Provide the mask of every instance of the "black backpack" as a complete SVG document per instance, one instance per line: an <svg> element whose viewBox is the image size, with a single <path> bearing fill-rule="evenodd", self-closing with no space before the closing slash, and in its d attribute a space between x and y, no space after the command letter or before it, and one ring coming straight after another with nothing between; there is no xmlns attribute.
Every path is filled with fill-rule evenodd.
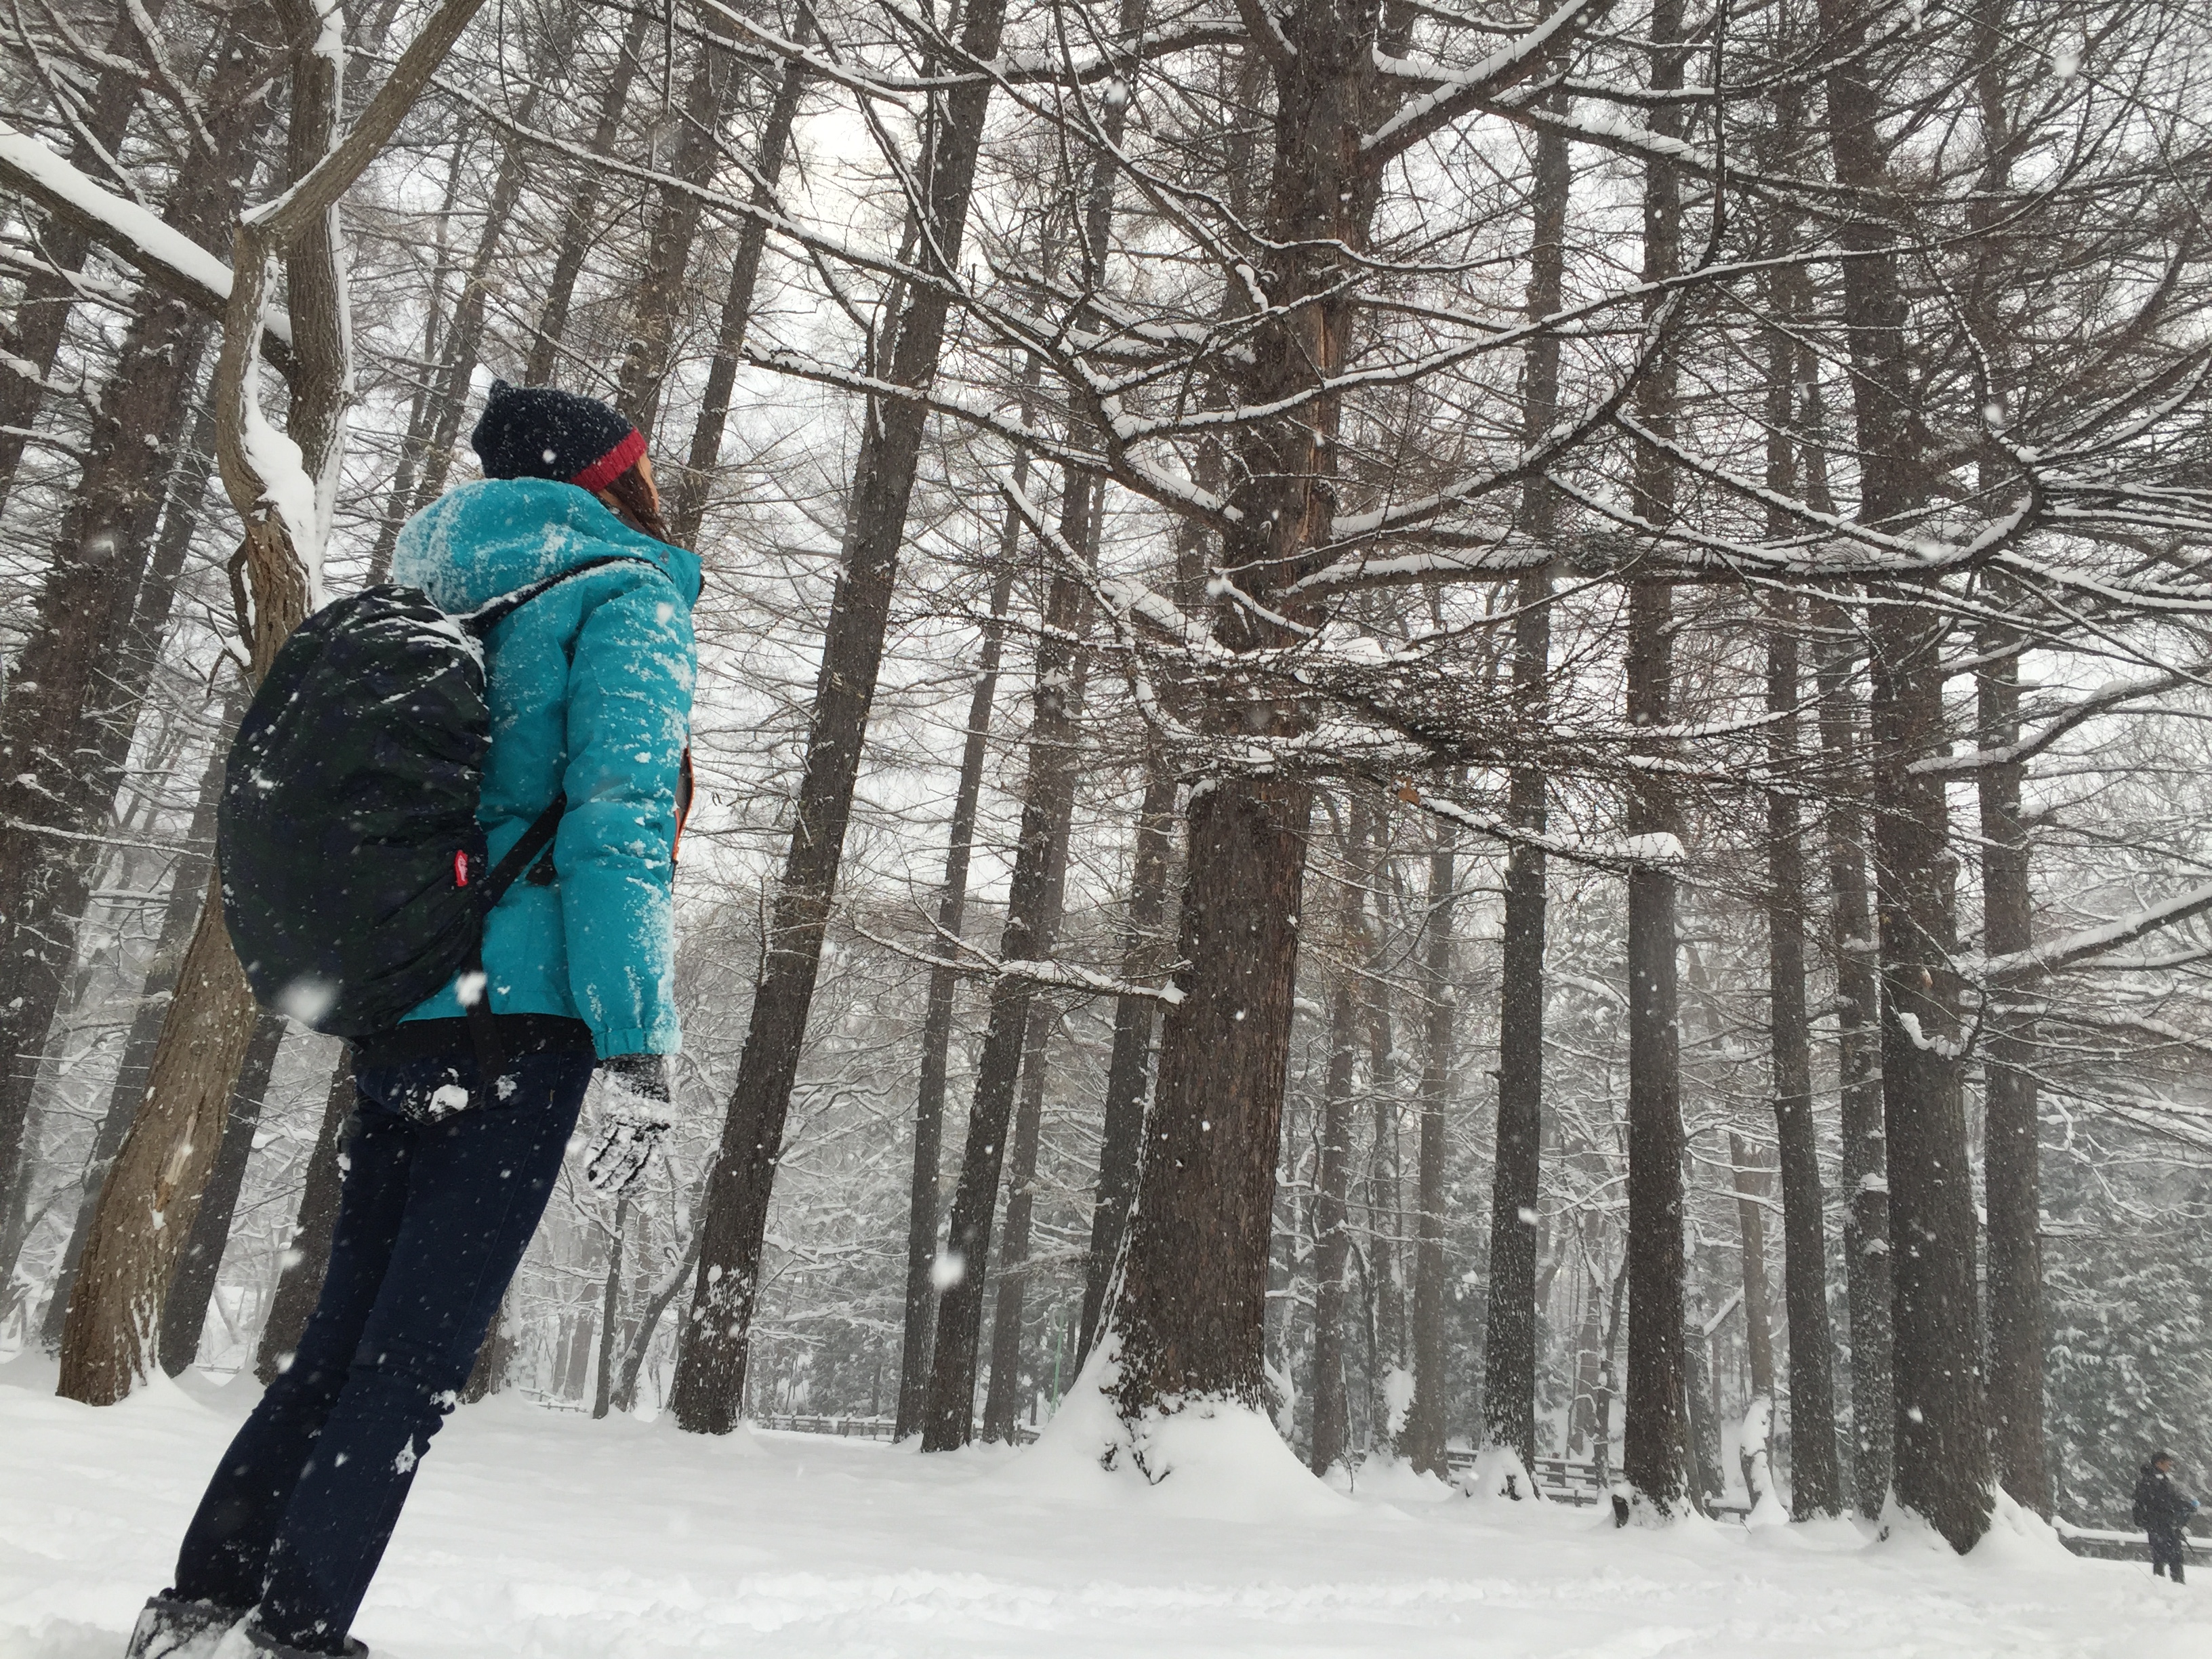
<svg viewBox="0 0 2212 1659"><path fill-rule="evenodd" d="M483 917L551 842L566 804L559 794L494 868L477 815L490 733L482 641L501 620L564 580L608 563L642 562L612 556L587 561L462 616L447 615L416 588L382 584L328 605L305 621L283 644L246 714L228 755L216 836L225 916L233 944L257 1000L323 1033L356 1038L384 1031L465 970L480 968ZM468 1006L481 1064L489 1078L505 1069L486 994Z"/></svg>

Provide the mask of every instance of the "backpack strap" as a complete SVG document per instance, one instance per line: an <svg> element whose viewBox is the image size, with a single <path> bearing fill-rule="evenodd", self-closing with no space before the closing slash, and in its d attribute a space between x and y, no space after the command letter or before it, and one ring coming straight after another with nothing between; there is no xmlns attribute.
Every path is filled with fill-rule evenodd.
<svg viewBox="0 0 2212 1659"><path fill-rule="evenodd" d="M534 599L569 580L600 568L622 563L635 563L657 570L659 567L647 559L623 555L608 555L585 560L572 567L495 599L475 611L459 615L456 620L478 640L484 639L497 624Z"/></svg>
<svg viewBox="0 0 2212 1659"><path fill-rule="evenodd" d="M507 1058L491 1006L489 988L483 962L483 930L493 908L551 843L565 810L565 793L557 793L548 806L536 817L518 841L481 882L476 884L477 942L463 972L476 975L482 983L477 996L465 1009L484 1087L494 1091L505 1072Z"/></svg>

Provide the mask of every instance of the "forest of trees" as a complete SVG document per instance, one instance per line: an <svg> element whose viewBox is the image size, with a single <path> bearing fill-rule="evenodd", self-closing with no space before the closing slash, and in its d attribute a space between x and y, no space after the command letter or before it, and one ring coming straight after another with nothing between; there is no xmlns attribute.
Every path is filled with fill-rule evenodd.
<svg viewBox="0 0 2212 1659"><path fill-rule="evenodd" d="M0 16L0 1348L58 1351L63 1392L100 1404L192 1363L275 1374L317 1291L352 1092L340 1045L253 1006L210 899L215 806L228 735L284 633L324 598L381 578L404 518L475 470L465 438L492 376L605 397L647 433L676 536L703 557L695 813L677 884L685 1045L669 1153L619 1202L565 1176L471 1384L726 1433L748 1412L881 1414L937 1451L1040 1421L1089 1361L1121 1427L1099 1455L1160 1476L1147 1426L1176 1410L1261 1409L1318 1474L1382 1455L1441 1474L1449 1445L1596 1460L1628 1521L1702 1508L1727 1484L1723 1431L1765 1399L1797 1516L1900 1504L1966 1551L2002 1502L2112 1522L2153 1444L2212 1455L2212 21L2184 0L30 0Z"/></svg>

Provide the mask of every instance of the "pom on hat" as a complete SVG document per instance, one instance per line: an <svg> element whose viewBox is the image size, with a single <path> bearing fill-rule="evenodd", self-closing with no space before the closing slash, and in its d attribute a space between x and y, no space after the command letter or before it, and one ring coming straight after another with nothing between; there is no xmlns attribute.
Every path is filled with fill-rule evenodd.
<svg viewBox="0 0 2212 1659"><path fill-rule="evenodd" d="M645 440L635 426L611 407L598 400L548 387L518 388L495 380L471 441L487 478L540 477L572 483L590 490L603 489L634 465L645 452Z"/></svg>

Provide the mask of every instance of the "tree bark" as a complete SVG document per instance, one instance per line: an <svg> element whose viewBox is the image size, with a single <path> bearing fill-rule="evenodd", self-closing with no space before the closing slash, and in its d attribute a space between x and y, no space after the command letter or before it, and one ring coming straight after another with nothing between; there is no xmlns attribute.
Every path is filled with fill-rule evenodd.
<svg viewBox="0 0 2212 1659"><path fill-rule="evenodd" d="M332 1073L291 1238L281 1258L283 1266L256 1353L255 1371L265 1387L288 1365L319 1298L329 1261L341 1199L343 1142L356 1103L350 1049L343 1049Z"/></svg>
<svg viewBox="0 0 2212 1659"><path fill-rule="evenodd" d="M172 879L172 888L138 1012L128 1035L118 1076L85 1170L77 1216L42 1327L42 1342L50 1349L58 1343L63 1316L100 1185L135 1109L179 957L193 923L214 832L221 755L241 705L234 696L225 702L202 787ZM158 662L179 582L199 516L210 463L211 411L204 402L193 426L190 448L179 458L171 481L169 502L123 649L112 656L106 717L98 723L99 747L86 763L88 770L108 769L110 799L122 781L136 717ZM39 1047L19 1051L0 1082L0 1121L27 1109L47 1031L41 1030ZM24 1242L22 1191L12 1194L0 1183L0 1277L9 1273ZM68 877L71 859L82 859L81 845L52 849L58 878Z"/></svg>
<svg viewBox="0 0 2212 1659"><path fill-rule="evenodd" d="M1733 1182L1736 1194L1747 1360L1752 1394L1773 1398L1775 1392L1775 1371L1765 1242L1764 1205L1770 1194L1765 1172L1753 1163L1754 1152L1736 1133L1729 1135Z"/></svg>
<svg viewBox="0 0 2212 1659"><path fill-rule="evenodd" d="M1350 1156L1352 1096L1356 1080L1358 1007L1358 971L1348 960L1334 979L1330 1002L1328 1058L1322 1110L1316 1190L1314 1208L1316 1295L1312 1419L1310 1463L1316 1474L1324 1475L1349 1455L1349 1423L1344 1364L1346 1265L1349 1253L1346 1197Z"/></svg>
<svg viewBox="0 0 2212 1659"><path fill-rule="evenodd" d="M641 1313L623 1360L620 1377L612 1401L612 1409L626 1413L635 1410L639 1377L658 1324L666 1310L690 1278L696 1266L699 1248L699 1234L696 1227L676 1267L648 1299Z"/></svg>
<svg viewBox="0 0 2212 1659"><path fill-rule="evenodd" d="M482 0L442 0L350 130L340 137L338 63L315 52L319 17L307 0L283 0L316 27L293 30L291 121L286 149L292 187L253 220L240 219L233 235L233 283L216 376L219 459L226 487L247 532L240 553L253 600L247 629L249 677L256 684L308 605L312 580L293 538L310 527L293 526L258 471L246 435L248 409L258 400L258 368L270 264L285 258L296 367L286 426L308 477L329 488L351 390L343 283L334 251L336 202L387 142ZM231 1091L254 1020L253 1002L225 933L218 881L211 883L152 1064L148 1097L111 1170L64 1327L59 1393L91 1404L113 1403L143 1376L155 1316L196 1213Z"/></svg>
<svg viewBox="0 0 2212 1659"><path fill-rule="evenodd" d="M599 168L586 167L574 182L525 375L531 386L551 385L562 352L574 289L592 243L605 183ZM635 9L605 83L589 147L592 156L611 156L653 14L650 6Z"/></svg>
<svg viewBox="0 0 2212 1659"><path fill-rule="evenodd" d="M50 270L22 276L6 350L15 361L0 378L0 507L11 495L21 459L56 366L77 290L76 281L93 244L83 229L57 217L48 220L39 240ZM111 66L99 76L83 116L86 133L70 146L70 165L83 170L102 152L116 153L137 106L139 75ZM119 17L106 43L110 62L136 63L141 51L137 27L127 16ZM143 0L149 26L159 23L167 0Z"/></svg>
<svg viewBox="0 0 2212 1659"><path fill-rule="evenodd" d="M1629 1344L1623 1471L1638 1504L1661 1519L1680 1513L1686 1498L1682 1461L1685 1388L1683 1129L1680 1118L1675 878L1664 859L1637 862L1628 873L1628 1261ZM1648 578L1631 583L1626 652L1627 714L1632 728L1656 731L1672 718L1672 588ZM1680 179L1670 164L1650 163L1644 192L1644 281L1662 285L1680 270ZM1673 432L1679 373L1674 346L1662 343L1634 395L1638 413L1646 428L1663 437ZM1632 836L1671 836L1678 829L1675 805L1662 772L1641 773L1628 788L1627 827ZM1674 483L1670 460L1653 446L1637 447L1632 488L1639 516L1655 526L1668 522L1674 510ZM1683 82L1682 17L1678 0L1655 0L1651 20L1653 88L1678 90ZM1683 122L1679 106L1666 103L1653 112L1654 130L1678 137ZM1640 753L1663 755L1664 740L1639 738ZM1647 301L1647 317L1656 316L1661 301Z"/></svg>
<svg viewBox="0 0 2212 1659"><path fill-rule="evenodd" d="M1784 1296L1788 1334L1794 1518L1840 1514L1844 1499L1836 1445L1833 1340L1827 1307L1824 1210L1813 1097L1803 923L1808 898L1803 843L1796 795L1778 787L1767 798L1767 915L1770 1042L1784 1233ZM1798 602L1794 595L1782 599L1768 639L1769 766L1778 779L1798 771ZM1786 394L1791 342L1783 339L1780 377ZM1785 458L1791 454L1786 417L1779 425L1779 446Z"/></svg>
<svg viewBox="0 0 2212 1659"><path fill-rule="evenodd" d="M1389 942L1389 915L1378 896L1376 917L1368 936L1368 974L1363 988L1369 1038L1371 1127L1364 1194L1368 1238L1365 1257L1370 1348L1370 1443L1381 1449L1393 1446L1403 1423L1394 1420L1389 1398L1393 1378L1405 1369L1407 1358L1403 1253L1399 1247L1404 1229L1394 999L1384 956ZM1376 847L1388 848L1389 827L1377 823ZM1386 851L1379 862L1386 871L1392 864Z"/></svg>
<svg viewBox="0 0 2212 1659"><path fill-rule="evenodd" d="M211 856L225 739L242 704L235 698L228 699L191 818L171 874L171 887L133 1020L127 1033L112 1087L82 1176L82 1194L73 1227L41 1325L40 1341L51 1352L60 1341L64 1314L105 1177L142 1099L166 1004L173 988L181 958L197 916ZM0 1252L0 1273L14 1258Z"/></svg>
<svg viewBox="0 0 2212 1659"><path fill-rule="evenodd" d="M949 1450L967 1443L973 1431L973 1404L991 1232L1018 1075L1028 1035L1036 981L1017 970L1002 972L993 981L961 1170L948 1230L945 1259L958 1271L939 1300L923 1435L925 1451ZM1008 964L1047 959L1054 949L1060 924L1080 736L1078 725L1085 681L1081 641L1089 626L1089 589L1074 572L1059 569L1050 584L1040 626L1028 770L1000 959ZM1096 497L1087 483L1071 474L1064 489L1061 539L1067 547L1090 550Z"/></svg>
<svg viewBox="0 0 2212 1659"><path fill-rule="evenodd" d="M1540 1195L1547 875L1545 854L1537 848L1517 842L1507 853L1500 966L1497 1146L1492 1196L1482 1407L1485 1441L1515 1450L1525 1469L1534 1466L1537 1345L1535 1220ZM1571 154L1565 138L1547 129L1536 138L1528 316L1532 324L1557 313L1563 301L1565 224L1571 186ZM1516 591L1513 684L1516 713L1533 727L1542 720L1548 702L1551 577L1542 570L1522 576ZM1535 445L1557 421L1559 398L1559 342L1545 330L1534 335L1523 355L1523 443ZM1509 811L1516 827L1540 837L1547 824L1547 782L1540 768L1514 768L1509 781ZM1524 488L1518 517L1532 540L1548 544L1556 534L1556 500L1548 482L1539 477Z"/></svg>
<svg viewBox="0 0 2212 1659"><path fill-rule="evenodd" d="M1726 1488L1722 1454L1717 1376L1712 1362L1713 1337L1704 1330L1705 1303L1701 1295L1692 1301L1684 1354L1682 1407L1680 1418L1685 1436L1680 1452L1689 1485L1688 1500L1700 1508L1722 1498ZM1633 1340L1633 1316L1631 1312L1631 1344Z"/></svg>
<svg viewBox="0 0 2212 1659"><path fill-rule="evenodd" d="M720 1147L711 1170L691 1330L678 1367L672 1400L679 1425L691 1431L727 1432L734 1425L742 1396L749 1331L773 1181L843 843L927 414L917 401L898 398L870 408L849 501L845 566L830 618L789 855L770 916L767 957ZM945 136L930 183L933 244L957 269L991 83L980 79L963 82L945 95ZM889 377L901 386L925 387L933 380L951 301L942 288L923 287L908 295L896 332ZM1005 0L978 0L968 13L960 43L966 57L995 59L1005 21Z"/></svg>
<svg viewBox="0 0 2212 1659"><path fill-rule="evenodd" d="M1446 1132L1456 1007L1453 986L1456 865L1453 832L1441 827L1429 860L1427 932L1423 979L1425 1004L1424 1063L1420 1082L1416 1249L1412 1323L1415 1389L1397 1450L1416 1470L1448 1479L1446 1447L1449 1389L1444 1340Z"/></svg>
<svg viewBox="0 0 2212 1659"><path fill-rule="evenodd" d="M2014 1500L2047 1517L2053 1509L2051 1476L2044 1436L2044 1332L2039 1222L2039 1152L2033 999L2011 988L1992 985L1984 992L1985 1164L1988 1265L1989 1412L1996 1474ZM2028 949L2033 944L2027 836L2021 805L2023 764L2007 761L1979 769L1984 956L1994 957ZM1990 629L1981 641L1984 665L1978 672L1978 744L1985 750L2002 750L2020 742L2018 641L2011 630Z"/></svg>
<svg viewBox="0 0 2212 1659"><path fill-rule="evenodd" d="M135 708L115 708L100 694L116 641L125 638L149 569L151 536L169 481L174 435L184 425L206 327L203 316L183 301L149 285L135 301L117 364L94 419L88 461L62 523L8 699L0 707L0 1054L20 1056L40 1052L67 973L68 919L81 910L89 889L88 844L71 838L95 833L112 799ZM223 164L182 171L163 220L200 245L218 241L234 209L237 173L258 125L258 107L243 107L260 58L247 29L268 20L258 10L233 22L207 112ZM0 1194L16 1192L35 1064L0 1069Z"/></svg>
<svg viewBox="0 0 2212 1659"><path fill-rule="evenodd" d="M628 1194L618 1196L611 1227L600 1316L594 1392L591 1414L595 1420L607 1417L614 1383L615 1350L624 1251L624 1231L629 1212Z"/></svg>
<svg viewBox="0 0 2212 1659"><path fill-rule="evenodd" d="M203 1328L216 1286L285 1025L283 1016L263 1009L257 1022L226 1113L221 1143L209 1175L190 1235L163 1304L157 1349L159 1362L167 1376L177 1377L197 1361Z"/></svg>
<svg viewBox="0 0 2212 1659"><path fill-rule="evenodd" d="M750 216L741 222L702 404L696 419L685 466L672 479L672 504L668 520L674 541L686 547L694 545L704 516L710 484L717 468L738 368L748 329L766 236L765 220ZM763 210L773 207L807 79L805 65L794 58L787 60L758 143L751 203ZM792 39L804 46L812 35L813 15L803 0L792 27Z"/></svg>
<svg viewBox="0 0 2212 1659"><path fill-rule="evenodd" d="M1024 1056L1021 1096L1017 1114L993 1322L990 1370L983 1416L983 1437L988 1441L1012 1441L1022 1409L1022 1328L1042 1109L1048 1063L1048 1047L1053 1023L1032 1009Z"/></svg>
<svg viewBox="0 0 2212 1659"><path fill-rule="evenodd" d="M1996 1476L2015 1501L2048 1518L2053 1510L2052 1482L2044 1432L2044 1352L2035 999L2008 985L1990 985L1984 989L1983 1037L1988 1328L1988 1407ZM1994 228L2009 191L2017 144L2008 101L2008 61L2021 52L2006 0L1978 0L1973 17L1976 97L1984 155L1973 222L1981 237L1976 278L1966 310L1990 368L1985 398L2002 410L2012 398L2016 350L1993 301L2004 246ZM2033 942L2028 830L2021 811L2025 763L2005 759L1978 769L1984 957L2027 951ZM2020 635L1993 623L1978 639L1978 746L2001 754L2020 742ZM2008 578L1992 578L1993 598L2015 606L2021 596ZM2003 475L1984 455L1984 487Z"/></svg>
<svg viewBox="0 0 2212 1659"><path fill-rule="evenodd" d="M931 969L924 1019L911 1175L901 1368L893 1436L899 1440L921 1431L927 1398L935 1303L930 1273L936 1254L943 1117L958 974L945 953L963 931L970 861L990 726L1002 657L1006 617L1014 577L1020 530L1019 514L1009 506L1003 521L988 621L981 629L977 678L971 695L937 916L939 964ZM1031 419L1030 397L1041 374L1041 365L1033 358L1024 375L1023 424ZM1030 458L1024 450L1014 456L1013 481L1017 489L1025 488Z"/></svg>
<svg viewBox="0 0 2212 1659"><path fill-rule="evenodd" d="M1851 1357L1851 1498L1862 1516L1872 1520L1882 1513L1891 1477L1893 1414L1887 1152L1875 1027L1879 995L1874 966L1873 923L1864 859L1863 775L1851 668L1855 635L1842 606L1816 600L1811 612L1822 642L1816 654L1823 765L1829 799L1826 858L1831 901L1830 948L1836 964L1842 1178L1847 1194L1844 1236Z"/></svg>
<svg viewBox="0 0 2212 1659"><path fill-rule="evenodd" d="M635 292L631 331L618 376L617 405L651 441L657 428L678 317L684 305L686 270L704 205L695 191L662 188ZM685 94L681 137L670 173L691 186L703 186L712 179L720 159L719 132L738 79L728 46L710 33L702 33L696 61Z"/></svg>
<svg viewBox="0 0 2212 1659"><path fill-rule="evenodd" d="M1592 1413L1595 1419L1593 1459L1595 1474L1601 1486L1611 1485L1610 1457L1612 1409L1615 1395L1616 1364L1614 1357L1619 1350L1619 1330L1624 1310L1628 1270L1626 1260L1612 1282L1609 1309L1598 1370L1599 1381Z"/></svg>
<svg viewBox="0 0 2212 1659"><path fill-rule="evenodd" d="M1105 1093L1098 1177L1088 1251L1076 1369L1080 1372L1099 1332L1124 1241L1128 1214L1138 1188L1154 1036L1154 999L1126 994L1118 999ZM1162 970L1159 933L1164 915L1175 830L1176 781L1164 750L1156 742L1146 747L1146 788L1137 814L1129 896L1119 971L1124 984L1139 984Z"/></svg>
<svg viewBox="0 0 2212 1659"><path fill-rule="evenodd" d="M1868 611L1883 1101L1890 1158L1896 1498L1964 1553L1989 1527L1992 1470L1977 1340L1976 1221L1962 1098L1948 807L1942 778L1914 767L1947 745L1941 647L1948 624L1908 586L1875 596ZM1860 521L1902 531L1926 502L1929 441L1914 395L1905 334L1907 315L1894 231L1880 216L1863 212L1840 227L1844 307L1861 468ZM1818 13L1832 54L1825 76L1831 153L1838 182L1878 202L1893 188L1865 46L1869 8L1861 0L1821 0Z"/></svg>
<svg viewBox="0 0 2212 1659"><path fill-rule="evenodd" d="M1270 1403L1263 1364L1270 1236L1312 789L1297 773L1224 768L1200 782L1190 807L1178 939L1180 998L1166 1018L1143 1173L1114 1326L1121 1340L1113 1393L1129 1459L1155 1478L1147 1426L1159 1413L1218 1401L1264 1410ZM1347 266L1365 252L1382 174L1359 140L1396 96L1376 72L1377 17L1358 0L1318 0L1279 16L1286 41L1253 45L1268 61L1275 86L1270 196L1253 260L1273 310L1252 331L1235 392L1240 408L1296 407L1296 418L1254 420L1240 427L1220 562L1249 606L1221 595L1212 639L1230 656L1291 642L1321 617L1311 600L1285 591L1314 564L1331 532L1340 404L1328 382L1343 369L1356 307ZM1213 732L1261 740L1296 736L1309 717L1295 701L1262 694L1232 666L1216 674L1201 720Z"/></svg>

